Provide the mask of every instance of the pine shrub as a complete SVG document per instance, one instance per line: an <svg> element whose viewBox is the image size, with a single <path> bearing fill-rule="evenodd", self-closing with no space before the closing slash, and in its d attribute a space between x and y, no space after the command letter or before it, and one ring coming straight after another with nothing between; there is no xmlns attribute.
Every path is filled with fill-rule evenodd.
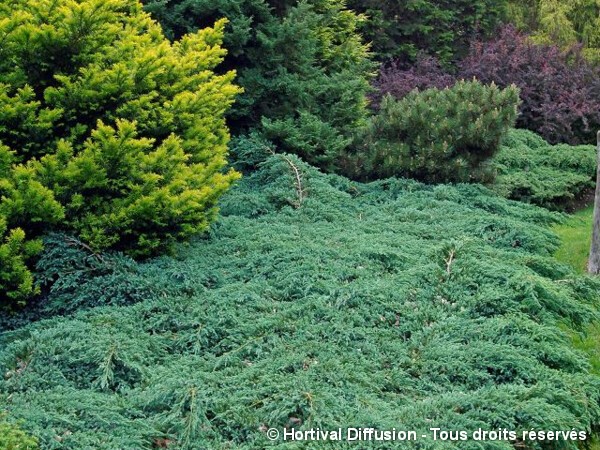
<svg viewBox="0 0 600 450"><path fill-rule="evenodd" d="M225 169L228 135L224 115L240 90L232 84L233 72L217 75L214 70L227 53L221 46L225 22L187 36L173 44L166 40L160 28L135 0L30 1L20 0L0 4L0 33L3 37L0 56L0 209L3 262L11 260L10 266L1 265L0 295L22 296L32 289L24 264L38 244L26 244L50 229L60 229L76 235L95 250L118 249L135 256L151 255L167 249L174 242L205 230L215 217L217 200L239 175Z"/></svg>
<svg viewBox="0 0 600 450"><path fill-rule="evenodd" d="M414 90L401 100L397 100L389 95L383 99L378 113L371 121L361 145L349 158L358 175L368 178L382 178L392 176L405 176L428 182L476 182L487 181L493 176L488 167L489 160L498 151L502 138L515 121L519 102L518 89L512 86L502 90L494 85L485 86L476 81L470 82L462 81L450 88L440 90L433 88L421 92Z"/></svg>

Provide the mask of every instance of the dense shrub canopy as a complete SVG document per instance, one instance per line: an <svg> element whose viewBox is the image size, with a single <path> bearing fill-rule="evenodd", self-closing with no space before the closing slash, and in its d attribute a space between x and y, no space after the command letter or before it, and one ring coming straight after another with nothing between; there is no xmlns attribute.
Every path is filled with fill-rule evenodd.
<svg viewBox="0 0 600 450"><path fill-rule="evenodd" d="M224 40L232 48L225 62L225 67L235 67L239 74L238 82L245 89L228 118L233 132L237 134L256 128L275 143L280 150L299 154L310 162L326 169L334 169L336 157L351 143L354 129L360 126L367 116L366 94L374 67L370 61L368 50L356 31L363 18L345 9L341 0L306 0L299 2L286 2L258 0L229 1L177 0L167 2L147 0L146 7L163 25L169 34L176 38L186 31L196 29L219 17L227 17L230 21Z"/></svg>
<svg viewBox="0 0 600 450"><path fill-rule="evenodd" d="M396 60L386 64L382 65L378 75L373 84L375 89L371 94L372 106L375 109L379 108L380 103L384 96L388 94L397 99L401 99L415 89L422 90L433 88L442 89L454 85L457 78L441 65L438 59L424 54L420 54L414 64L403 64Z"/></svg>
<svg viewBox="0 0 600 450"><path fill-rule="evenodd" d="M532 34L532 38L539 43L554 43L566 48L579 43L584 46L583 53L588 59L594 62L600 62L600 3L596 0L572 0L568 1L552 0L510 0L509 7L509 18L521 29Z"/></svg>
<svg viewBox="0 0 600 450"><path fill-rule="evenodd" d="M585 197L595 186L597 156L595 146L590 145L572 146L564 144L550 145L539 136L527 130L511 130L494 158L495 169L498 173L493 189L500 194L508 198L537 204L552 209L571 209L585 203Z"/></svg>
<svg viewBox="0 0 600 450"><path fill-rule="evenodd" d="M562 142L572 144L595 143L595 134L600 125L600 68L592 66L582 58L580 51L576 47L564 52L556 45L535 44L526 35L519 33L513 26L507 26L493 40L473 42L469 54L459 63L456 71L445 70L434 58L422 57L412 66L390 64L383 67L375 85L378 91L373 97L377 103L387 92L397 98L403 98L411 89L450 86L458 79L470 80L475 78L484 83L495 83L501 87L515 85L520 88L521 105L517 125L534 131L552 143Z"/></svg>
<svg viewBox="0 0 600 450"><path fill-rule="evenodd" d="M24 433L20 428L13 424L5 422L0 415L0 447L4 450L38 450L39 448L37 439L31 437Z"/></svg>
<svg viewBox="0 0 600 450"><path fill-rule="evenodd" d="M552 143L563 142L573 144L594 143L597 130L600 126L600 69L588 64L576 48L564 53L556 45L540 45L531 43L525 35L519 33L512 27L506 27L496 38L488 42L478 42L474 43L468 56L460 65L460 76L468 79L475 77L483 83L494 82L500 86L515 84L520 88L522 101L518 122L519 126L536 132Z"/></svg>
<svg viewBox="0 0 600 450"><path fill-rule="evenodd" d="M44 228L55 224L64 218L63 208L55 199L52 191L35 179L35 171L28 167L15 165L16 154L0 142L0 309L6 305L5 298L11 304L24 302L27 297L36 291L31 273L29 269L32 258L42 249L41 242L26 235L24 228L34 237Z"/></svg>
<svg viewBox="0 0 600 450"><path fill-rule="evenodd" d="M213 70L226 54L221 45L224 21L171 45L136 0L8 1L0 5L0 33L3 37L0 55L0 234L1 289L12 298L31 292L31 283L23 264L37 246L26 243L53 225L75 233L95 249L116 248L142 255L151 254L177 240L206 229L216 214L216 201L236 177L234 172L224 173L228 135L223 116L239 89L232 85L233 72L215 76Z"/></svg>
<svg viewBox="0 0 600 450"><path fill-rule="evenodd" d="M62 279L52 294L60 304L94 305L104 286L111 288L112 305L46 320L0 335L0 395L13 420L23 419L23 429L39 437L43 448L55 448L58 435L62 450L151 448L168 439L174 449L230 449L299 448L297 442L269 444L261 429L288 426L328 429L369 424L380 429L426 429L439 424L454 430L532 429L587 430L598 424L600 387L584 355L572 349L565 329L597 318L598 282L579 277L550 257L559 241L545 226L558 217L547 211L497 197L480 186L423 186L413 181L392 179L365 185L335 176L324 176L292 156L287 156L301 175L306 198L300 209L291 204L297 197L294 172L285 159L276 154L223 198L222 217L210 236L182 250L177 259L163 258L139 265L108 256L105 263L57 242L47 244ZM429 439L423 449L480 449L480 443L435 446ZM355 449L356 443L332 443L331 449ZM488 448L512 450L512 444L503 440ZM302 443L302 448L323 449L323 442ZM365 442L360 448L381 449L381 442Z"/></svg>
<svg viewBox="0 0 600 450"><path fill-rule="evenodd" d="M494 85L485 86L477 82L466 82L460 81L451 88L441 89L432 88L421 92L415 89L399 101L388 95L383 99L379 110L366 129L364 139L357 148L355 154L349 157L349 165L355 168L357 175L367 178L383 178L391 176L405 176L428 182L479 182L488 180L493 174L488 169L488 161L498 150L502 138L515 122L519 103L518 90L513 86L501 90Z"/></svg>
<svg viewBox="0 0 600 450"><path fill-rule="evenodd" d="M495 30L505 16L506 0L349 0L348 5L352 8L365 13L370 17L364 29L365 36L373 45L373 49L379 59L397 58L414 60L419 52L423 51L447 63L467 50L472 39L482 35L488 35Z"/></svg>

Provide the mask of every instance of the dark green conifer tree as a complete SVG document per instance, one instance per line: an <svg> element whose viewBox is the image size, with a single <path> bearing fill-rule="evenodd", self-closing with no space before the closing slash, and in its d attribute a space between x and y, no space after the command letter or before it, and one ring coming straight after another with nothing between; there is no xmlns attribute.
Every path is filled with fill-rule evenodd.
<svg viewBox="0 0 600 450"><path fill-rule="evenodd" d="M366 39L373 43L373 50L379 59L399 58L413 60L420 51L437 57L444 62L448 62L468 49L469 43L474 37L491 33L506 15L506 0L349 0L348 5L359 12L368 14L369 20L363 29Z"/></svg>
<svg viewBox="0 0 600 450"><path fill-rule="evenodd" d="M355 129L363 124L367 116L367 104L366 95L369 90L369 80L374 69L368 49L357 32L364 18L348 10L340 0L317 0L289 1L243 0L234 2L226 0L176 0L168 2L161 0L146 0L146 7L162 24L167 34L177 40L183 33L202 27L220 17L226 17L229 21L224 44L231 50L224 67L235 67L239 74L238 82L244 89L229 117L234 132L243 133L251 129L257 129L266 137L275 142L280 150L298 154L308 161L325 169L334 169L337 155L351 144Z"/></svg>

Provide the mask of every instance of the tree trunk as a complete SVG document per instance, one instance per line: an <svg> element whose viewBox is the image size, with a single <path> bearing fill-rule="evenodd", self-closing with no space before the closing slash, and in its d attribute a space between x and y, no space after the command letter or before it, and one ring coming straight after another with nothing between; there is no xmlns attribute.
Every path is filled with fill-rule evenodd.
<svg viewBox="0 0 600 450"><path fill-rule="evenodd" d="M597 136L597 159L596 184L594 210L593 229L592 241L588 265L588 272L591 274L600 274L600 130Z"/></svg>

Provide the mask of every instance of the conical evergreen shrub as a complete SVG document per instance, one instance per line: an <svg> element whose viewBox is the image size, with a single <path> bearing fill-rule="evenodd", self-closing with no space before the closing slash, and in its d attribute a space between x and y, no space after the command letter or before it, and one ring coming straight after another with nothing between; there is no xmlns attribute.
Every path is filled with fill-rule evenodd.
<svg viewBox="0 0 600 450"><path fill-rule="evenodd" d="M215 217L217 199L239 175L225 169L228 135L224 115L240 89L232 84L234 72L218 75L213 71L227 53L221 46L225 22L189 35L173 45L164 36L161 29L135 0L23 0L0 3L0 174L0 246L0 295L23 299L33 290L25 264L29 255L40 246L26 243L52 228L76 234L94 250L119 249L138 257L159 253L175 241L203 231Z"/></svg>

